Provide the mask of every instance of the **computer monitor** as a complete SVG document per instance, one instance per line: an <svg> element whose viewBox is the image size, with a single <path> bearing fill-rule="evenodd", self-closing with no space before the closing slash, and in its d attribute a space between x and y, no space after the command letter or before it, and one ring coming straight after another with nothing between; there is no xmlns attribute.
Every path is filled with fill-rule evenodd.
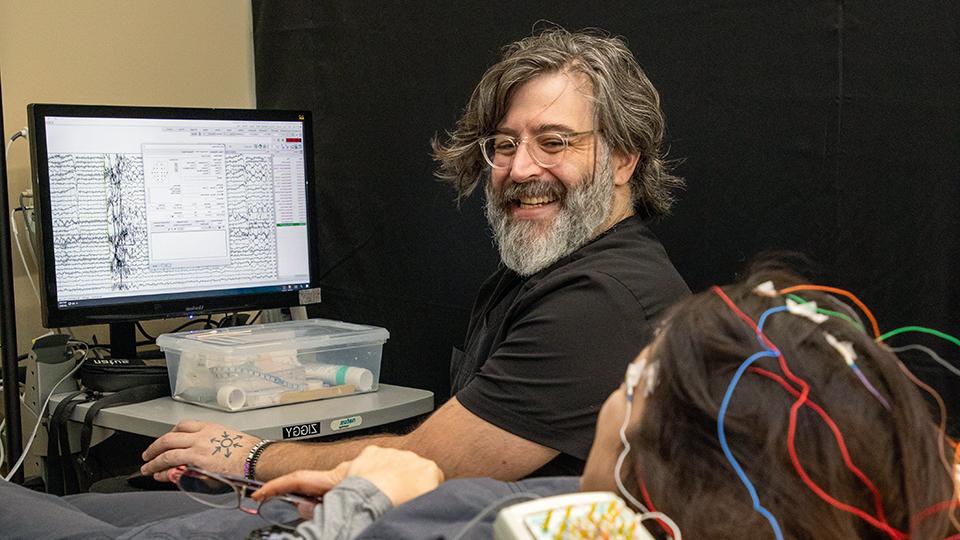
<svg viewBox="0 0 960 540"><path fill-rule="evenodd" d="M139 320L300 305L300 293L316 285L316 267L312 258L315 216L311 116L308 111L279 111L32 104L28 108L40 272L42 324L49 328L109 322L114 357L135 357L134 323Z"/></svg>

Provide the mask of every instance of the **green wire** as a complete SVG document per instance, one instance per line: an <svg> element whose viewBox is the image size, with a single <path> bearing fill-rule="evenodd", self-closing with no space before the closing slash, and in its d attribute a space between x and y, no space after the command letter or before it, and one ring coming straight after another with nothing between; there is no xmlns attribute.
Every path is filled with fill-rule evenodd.
<svg viewBox="0 0 960 540"><path fill-rule="evenodd" d="M905 326L887 332L876 338L877 343L885 341L891 337L904 333L915 332L930 334L948 341L960 347L960 339L940 331L934 329L918 326ZM846 314L817 307L816 311L822 314L839 318L848 322L858 327L861 331L864 330L863 325L850 317ZM801 304L809 302L803 298L794 294L788 294L787 297Z"/></svg>
<svg viewBox="0 0 960 540"><path fill-rule="evenodd" d="M807 303L807 300L795 294L788 294L787 297L799 303L804 304L802 303Z"/></svg>
<svg viewBox="0 0 960 540"><path fill-rule="evenodd" d="M818 307L816 311L822 314L838 318L844 320L860 329L858 330L864 331L864 328L862 324L845 314L840 312L825 309ZM801 304L807 303L808 301L801 297L794 294L788 294L787 297Z"/></svg>
<svg viewBox="0 0 960 540"><path fill-rule="evenodd" d="M920 326L905 326L887 332L876 338L876 341L884 341L891 337L902 333L911 332L917 332L929 334L943 339L949 341L958 346L960 346L960 339L940 331Z"/></svg>

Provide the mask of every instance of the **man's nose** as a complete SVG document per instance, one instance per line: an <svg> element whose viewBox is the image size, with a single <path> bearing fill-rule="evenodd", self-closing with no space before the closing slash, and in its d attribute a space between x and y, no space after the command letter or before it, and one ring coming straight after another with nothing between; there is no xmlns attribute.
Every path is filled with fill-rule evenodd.
<svg viewBox="0 0 960 540"><path fill-rule="evenodd" d="M510 166L510 178L513 182L520 183L539 178L543 173L545 169L532 158L529 145L530 141L521 141L515 153Z"/></svg>

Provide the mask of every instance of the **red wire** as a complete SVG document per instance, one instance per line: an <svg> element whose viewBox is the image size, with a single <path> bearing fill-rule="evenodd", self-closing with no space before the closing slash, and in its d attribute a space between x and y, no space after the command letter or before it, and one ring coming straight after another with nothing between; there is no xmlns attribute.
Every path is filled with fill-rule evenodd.
<svg viewBox="0 0 960 540"><path fill-rule="evenodd" d="M767 347L779 355L779 349L769 340L765 334L761 332L754 321L742 311L739 308L719 286L714 286L710 289L717 294L740 319L753 329L755 334L757 334Z"/></svg>
<svg viewBox="0 0 960 540"><path fill-rule="evenodd" d="M783 356L762 331L761 332L754 321L739 309L720 287L715 286L711 288L737 316L747 323L768 347L777 354L780 366L786 376L793 382L801 387L800 396L791 407L787 434L788 450L792 462L797 473L806 485L823 500L837 508L857 516L876 528L882 530L895 540L907 538L906 534L891 527L881 513L880 520L860 509L834 499L815 483L806 472L802 465L796 452L795 441L798 411L808 400L810 388L808 383L794 374L789 368Z"/></svg>
<svg viewBox="0 0 960 540"><path fill-rule="evenodd" d="M915 516L917 523L918 523L942 511L955 507L960 506L960 501L953 499L949 500L943 501L925 509L919 512ZM945 540L960 540L960 533L956 533L944 539Z"/></svg>
<svg viewBox="0 0 960 540"><path fill-rule="evenodd" d="M640 482L641 494L644 500L644 502L650 512L657 512L657 511L653 504L644 481L641 477ZM656 521L665 532L668 535L672 538L674 537L672 529L661 519L657 518Z"/></svg>
<svg viewBox="0 0 960 540"><path fill-rule="evenodd" d="M877 339L881 335L877 321L871 310L854 294L846 290L834 287L806 284L785 288L779 291L778 294L787 294L798 291L805 290L815 290L837 294L847 297L859 307L868 319L875 336ZM920 520L924 519L937 512L952 507L959 506L956 501L945 501L929 508L917 514L916 519ZM960 463L960 445L947 438L948 443L955 449L954 463L955 469ZM947 540L954 539L960 540L960 534L956 534L947 538ZM938 510L932 511L930 510L943 506Z"/></svg>
<svg viewBox="0 0 960 540"><path fill-rule="evenodd" d="M839 428L825 410L812 400L807 400L805 404L815 411L824 421L832 432L840 450L846 467L855 474L873 494L875 509L880 519L886 522L882 502L882 497L878 489L873 483L852 461ZM799 397L799 392L789 385L789 383L777 374L758 367L751 367L747 370L777 381L782 387L795 397Z"/></svg>
<svg viewBox="0 0 960 540"><path fill-rule="evenodd" d="M641 494L647 507L652 513L657 511L653 504L647 488L643 479L641 478L640 480Z"/></svg>
<svg viewBox="0 0 960 540"><path fill-rule="evenodd" d="M915 516L916 521L919 522L924 520L942 511L955 507L960 506L960 501L950 499L933 505L917 513Z"/></svg>
<svg viewBox="0 0 960 540"><path fill-rule="evenodd" d="M870 323L875 336L877 338L881 335L877 321L869 308L856 296L852 293L843 289L827 286L808 284L804 284L785 288L777 292L782 295L788 294L792 292L807 290L813 290L833 293L847 297L852 301L861 309L868 319Z"/></svg>

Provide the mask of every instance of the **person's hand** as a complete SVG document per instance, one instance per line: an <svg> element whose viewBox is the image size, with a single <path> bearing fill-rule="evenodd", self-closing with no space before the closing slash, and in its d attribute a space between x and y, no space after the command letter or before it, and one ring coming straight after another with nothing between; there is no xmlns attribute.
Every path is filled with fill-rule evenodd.
<svg viewBox="0 0 960 540"><path fill-rule="evenodd" d="M140 469L143 475L152 475L157 481L168 481L166 470L181 465L190 465L211 471L242 475L245 460L249 451L260 439L256 437L221 425L189 420L185 420L178 423L173 429L156 440L144 452L142 457L146 463Z"/></svg>
<svg viewBox="0 0 960 540"><path fill-rule="evenodd" d="M310 496L321 496L348 476L358 476L366 479L372 483L392 501L394 507L436 488L444 479L444 474L435 463L412 452L374 446L368 446L353 460L342 463L334 469L325 471L300 470L277 478L265 484L250 496L259 501L276 495L292 493Z"/></svg>
<svg viewBox="0 0 960 540"><path fill-rule="evenodd" d="M319 498L345 478L351 462L347 461L330 470L321 471L311 470L298 470L267 482L256 491L250 495L253 500L260 502L275 496L289 494L294 494L311 497ZM300 516L304 519L312 519L315 503L302 503L297 505Z"/></svg>
<svg viewBox="0 0 960 540"><path fill-rule="evenodd" d="M444 474L434 461L424 458L413 452L372 446L368 446L351 462L347 472L347 476L359 476L371 482L397 506L432 490L444 481Z"/></svg>

